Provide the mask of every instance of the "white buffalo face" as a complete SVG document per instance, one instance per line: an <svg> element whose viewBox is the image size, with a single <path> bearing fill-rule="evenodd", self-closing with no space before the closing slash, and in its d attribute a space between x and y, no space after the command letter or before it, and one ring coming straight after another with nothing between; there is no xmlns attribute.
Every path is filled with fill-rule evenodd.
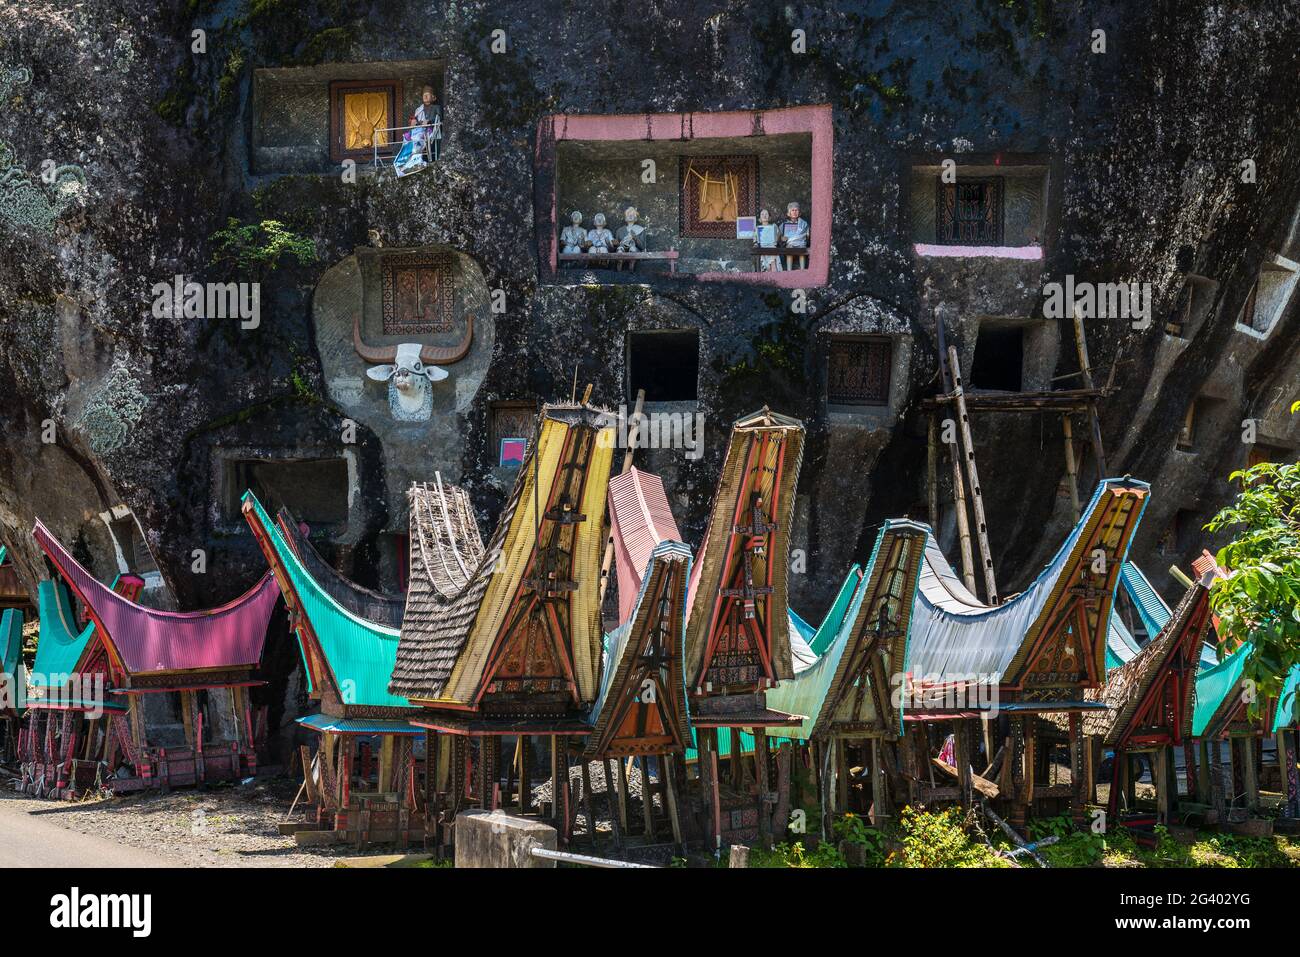
<svg viewBox="0 0 1300 957"><path fill-rule="evenodd" d="M408 344L398 345L395 363L378 365L368 368L366 374L372 381L389 382L390 408L395 418L405 421L426 421L431 414L432 396L430 383L448 378L449 372L441 367L424 364L420 357L420 344Z"/></svg>

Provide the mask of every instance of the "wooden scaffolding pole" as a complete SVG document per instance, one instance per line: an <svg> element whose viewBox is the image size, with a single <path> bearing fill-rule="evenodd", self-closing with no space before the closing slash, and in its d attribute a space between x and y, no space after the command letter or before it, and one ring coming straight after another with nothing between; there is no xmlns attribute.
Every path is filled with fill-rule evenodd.
<svg viewBox="0 0 1300 957"><path fill-rule="evenodd" d="M956 347L948 345L948 357L958 415L959 427L967 473L970 481L971 500L976 521L976 530L986 591L985 600L988 605L998 605L997 590L987 531L987 526L975 459L974 448L965 401L963 383Z"/></svg>
<svg viewBox="0 0 1300 957"><path fill-rule="evenodd" d="M927 459L927 499L929 522L932 530L937 534L939 526L937 476L937 460L938 456L937 445L937 415L931 411L928 424Z"/></svg>
<svg viewBox="0 0 1300 957"><path fill-rule="evenodd" d="M968 518L967 516L961 466L959 461L958 438L954 436L950 451L953 474L953 489L960 557L964 584L972 594L976 592ZM940 380L945 392L950 391L952 378L947 358L946 340L943 322L936 316L936 330L938 343Z"/></svg>
<svg viewBox="0 0 1300 957"><path fill-rule="evenodd" d="M1069 307L1072 316L1082 384L1085 389L1090 390L1094 389L1094 384L1082 319L1073 308L1072 303ZM1090 433L1093 450L1098 470L1098 480L1105 478L1108 472L1102 440L1099 420L1094 399L1088 403L1090 419Z"/></svg>
<svg viewBox="0 0 1300 957"><path fill-rule="evenodd" d="M1063 431L1068 490L1071 502L1073 520L1077 523L1081 514L1081 509L1077 481L1077 465L1074 452L1072 429L1072 425L1069 413L1062 414L1062 427Z"/></svg>

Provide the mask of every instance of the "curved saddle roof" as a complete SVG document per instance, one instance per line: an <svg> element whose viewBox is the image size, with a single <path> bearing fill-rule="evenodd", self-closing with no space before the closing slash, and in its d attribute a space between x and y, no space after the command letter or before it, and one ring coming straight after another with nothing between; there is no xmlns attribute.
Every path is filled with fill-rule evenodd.
<svg viewBox="0 0 1300 957"><path fill-rule="evenodd" d="M859 723L873 722L885 733L897 733L899 729L891 719L902 715L879 714L877 702L889 700L893 687L868 690L867 686L879 677L895 674L905 667L907 634L914 605L922 550L929 537L929 528L907 520L884 521L860 577L857 566L851 571L821 629L833 635L832 642L814 664L766 693L768 708L801 716L798 726L772 727L767 730L768 736L807 739L815 732L820 736L838 718ZM873 668L867 656L880 655L880 669ZM887 635L879 634L882 626L892 631ZM850 692L857 692L855 699L850 701Z"/></svg>
<svg viewBox="0 0 1300 957"><path fill-rule="evenodd" d="M192 612L167 612L140 605L93 578L38 519L34 534L42 549L85 605L112 652L128 674L137 674L255 666L260 662L268 624L280 591L269 571L250 591L222 607Z"/></svg>
<svg viewBox="0 0 1300 957"><path fill-rule="evenodd" d="M361 706L410 707L408 700L388 693L387 686L396 656L398 630L362 619L339 603L322 584L314 578L251 491L244 492L242 510L285 596L299 639L311 691L318 695L328 686L344 704Z"/></svg>
<svg viewBox="0 0 1300 957"><path fill-rule="evenodd" d="M358 617L391 628L400 628L406 596L387 594L365 588L342 574L321 556L309 539L306 528L296 521L287 508L281 508L277 514L279 527L308 572L338 603Z"/></svg>
<svg viewBox="0 0 1300 957"><path fill-rule="evenodd" d="M25 695L19 684L23 677L24 671L21 659L21 646L23 622L23 613L17 609L6 609L0 615L0 712L14 709L24 700Z"/></svg>
<svg viewBox="0 0 1300 957"><path fill-rule="evenodd" d="M1107 633L1118 574L1145 504L1149 485L1134 480L1108 479L1100 483L1086 509L1051 561L1024 591L998 606L986 606L964 586L933 539L928 543L921 569L910 649L910 671L923 681L926 676L981 676L980 681L1018 679L1033 663L1031 656L1043 652L1042 643L1080 625L1081 619L1064 606L1082 595L1089 629L1101 622ZM1068 650L1097 656L1095 661L1071 655L1075 667L1061 667L1062 672L1087 668L1096 684L1104 678L1105 637L1093 647ZM1104 573L1091 573L1096 549L1105 550Z"/></svg>

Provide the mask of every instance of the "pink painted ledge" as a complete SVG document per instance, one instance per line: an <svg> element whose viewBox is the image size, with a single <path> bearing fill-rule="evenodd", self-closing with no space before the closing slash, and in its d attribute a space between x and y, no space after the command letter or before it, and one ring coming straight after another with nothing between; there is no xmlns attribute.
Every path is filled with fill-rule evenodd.
<svg viewBox="0 0 1300 957"><path fill-rule="evenodd" d="M693 274L699 282L736 282L785 288L807 288L827 284L829 271L833 184L833 135L832 108L829 103L764 110L647 114L585 115L555 114L540 119L535 161L554 160L554 155L543 157L544 145L567 140L604 141L648 140L664 141L806 133L811 135L810 260L808 269L783 272L712 272ZM549 262L552 277L558 271L558 246L553 235L539 237L543 262ZM556 223L556 197L552 189L550 224Z"/></svg>
<svg viewBox="0 0 1300 957"><path fill-rule="evenodd" d="M1025 260L1040 260L1044 257L1042 247L1037 245L1019 247L999 246L964 246L918 243L914 247L916 254L920 256L939 258L991 258Z"/></svg>

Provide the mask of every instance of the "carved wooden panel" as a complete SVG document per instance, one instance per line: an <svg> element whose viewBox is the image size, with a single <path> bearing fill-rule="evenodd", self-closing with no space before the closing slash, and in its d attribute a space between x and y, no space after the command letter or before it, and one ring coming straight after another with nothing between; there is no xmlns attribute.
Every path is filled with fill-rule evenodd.
<svg viewBox="0 0 1300 957"><path fill-rule="evenodd" d="M681 157L680 212L680 231L682 236L705 238L735 238L735 221L737 216L755 216L758 191L756 155Z"/></svg>
<svg viewBox="0 0 1300 957"><path fill-rule="evenodd" d="M452 261L449 254L418 252L384 257L382 274L383 334L395 336L417 336L453 331L454 284Z"/></svg>
<svg viewBox="0 0 1300 957"><path fill-rule="evenodd" d="M941 244L1001 245L1003 237L1003 180L997 177L982 179L972 179L951 183L937 182L936 241Z"/></svg>

